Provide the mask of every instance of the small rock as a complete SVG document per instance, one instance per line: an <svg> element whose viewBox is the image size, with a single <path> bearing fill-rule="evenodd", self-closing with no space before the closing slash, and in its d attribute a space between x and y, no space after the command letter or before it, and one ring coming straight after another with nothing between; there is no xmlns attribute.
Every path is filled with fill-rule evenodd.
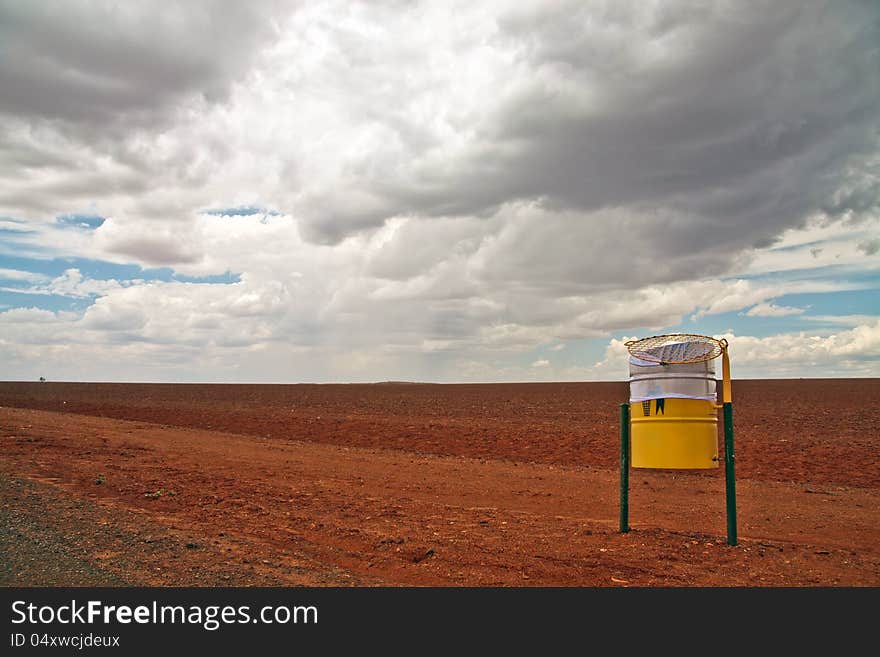
<svg viewBox="0 0 880 657"><path fill-rule="evenodd" d="M413 557L413 563L419 563L431 557L435 554L435 549L429 549L422 554Z"/></svg>

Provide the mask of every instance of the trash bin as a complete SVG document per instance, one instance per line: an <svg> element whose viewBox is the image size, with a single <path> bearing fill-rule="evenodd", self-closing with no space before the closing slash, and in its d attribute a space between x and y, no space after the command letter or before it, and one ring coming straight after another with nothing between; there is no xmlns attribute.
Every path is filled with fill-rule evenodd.
<svg viewBox="0 0 880 657"><path fill-rule="evenodd" d="M629 356L631 423L631 464L633 468L682 469L711 469L719 466L715 368L712 360L674 364L666 363L661 356L655 361ZM667 354L676 350L676 344L667 344L662 347Z"/></svg>

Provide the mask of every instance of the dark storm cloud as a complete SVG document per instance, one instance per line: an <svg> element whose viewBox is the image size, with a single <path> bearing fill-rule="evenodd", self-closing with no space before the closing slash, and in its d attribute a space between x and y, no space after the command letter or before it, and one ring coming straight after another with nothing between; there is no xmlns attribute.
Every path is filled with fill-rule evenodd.
<svg viewBox="0 0 880 657"><path fill-rule="evenodd" d="M382 153L366 155L362 174L334 198L309 199L315 209L304 232L311 240L331 242L397 215L433 216L494 214L512 202L536 203L547 211L565 212L572 222L591 222L598 210L630 210L629 235L638 236L638 251L643 258L681 258L668 273L669 278L716 273L738 249L771 244L785 228L801 225L812 213L874 210L879 206L875 163L880 125L880 6L872 3L746 2L742 3L663 3L656 5L613 3L602 9L586 3L548 3L499 19L491 43L516 54L518 80L506 88L488 89L481 101L493 106L462 149L445 159L413 151L411 167L391 171L379 165ZM601 222L571 229L601 251L620 242L620 223ZM537 262L553 270L558 263ZM352 204L339 196L361 199Z"/></svg>
<svg viewBox="0 0 880 657"><path fill-rule="evenodd" d="M148 8L138 3L16 3L0 0L0 113L9 117L0 131L0 212L43 219L92 207L118 221L99 230L110 252L164 264L193 263L203 251L196 238L163 258L147 233L175 221L185 233L200 212L234 216L274 207L290 214L308 242L331 245L397 217L411 219L366 267L377 278L407 280L455 261L468 275L430 294L447 295L486 286L509 285L565 294L723 275L743 250L771 245L783 231L820 212L839 217L871 212L878 207L878 135L880 131L880 8L868 2L608 3L511 3L499 12L468 5L459 21L440 2L436 5L308 5L300 12L283 3L207 2ZM220 102L238 80L243 84L230 103ZM430 18L437 29L418 31Z"/></svg>
<svg viewBox="0 0 880 657"><path fill-rule="evenodd" d="M0 0L0 199L0 207L9 214L40 221L99 203L105 213L136 212L139 205L158 204L152 199L158 190L199 188L208 178L205 163L223 157L222 139L189 145L161 138L187 121L197 124L199 114L226 100L237 81L245 81L261 48L273 42L279 29L275 11L285 4L271 0L244 3L220 0L166 4L77 0L66 2L21 2ZM164 208L157 214L142 213L140 218L188 220L189 211L172 216Z"/></svg>
<svg viewBox="0 0 880 657"><path fill-rule="evenodd" d="M85 2L42 3L1 0L0 11L0 112L10 115L91 124L112 124L123 118L126 123L151 123L176 99L185 94L199 94L210 101L223 97L228 92L230 81L247 70L254 48L272 33L272 23L262 11L266 3L248 3L216 1L157 6L151 3Z"/></svg>

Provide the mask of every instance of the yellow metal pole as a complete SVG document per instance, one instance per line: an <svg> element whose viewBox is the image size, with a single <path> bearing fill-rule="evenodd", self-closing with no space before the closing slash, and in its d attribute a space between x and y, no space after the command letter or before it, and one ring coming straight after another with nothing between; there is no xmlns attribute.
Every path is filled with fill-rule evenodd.
<svg viewBox="0 0 880 657"><path fill-rule="evenodd" d="M732 390L730 368L730 364L726 340L723 341L722 358L722 373L723 379L722 384L723 388L722 399L722 403L732 403Z"/></svg>

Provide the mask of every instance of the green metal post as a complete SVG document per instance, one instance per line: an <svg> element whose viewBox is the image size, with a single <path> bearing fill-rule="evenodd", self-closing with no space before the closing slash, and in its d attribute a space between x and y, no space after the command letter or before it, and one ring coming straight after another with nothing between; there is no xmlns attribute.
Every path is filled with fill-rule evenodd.
<svg viewBox="0 0 880 657"><path fill-rule="evenodd" d="M731 402L724 402L723 407L724 431L725 472L728 545L737 546L737 535L736 499L734 439L733 420L733 410Z"/></svg>
<svg viewBox="0 0 880 657"><path fill-rule="evenodd" d="M621 412L620 417L620 436L621 440L620 463L620 513L619 532L624 533L629 532L628 513L629 471L630 447L630 406L627 402L620 405Z"/></svg>

